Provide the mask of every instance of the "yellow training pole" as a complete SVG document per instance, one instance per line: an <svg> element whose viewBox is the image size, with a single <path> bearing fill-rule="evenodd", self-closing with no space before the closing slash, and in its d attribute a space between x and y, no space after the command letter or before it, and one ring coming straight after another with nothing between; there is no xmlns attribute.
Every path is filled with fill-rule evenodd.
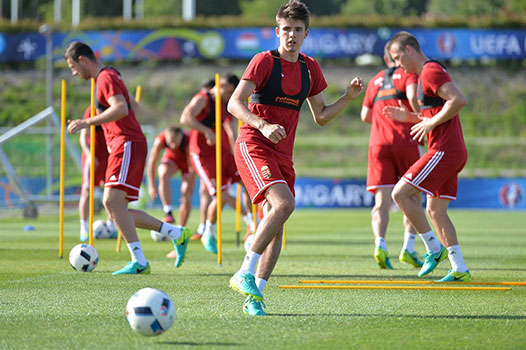
<svg viewBox="0 0 526 350"><path fill-rule="evenodd" d="M222 184L222 173L221 144L221 131L222 127L221 108L220 79L220 75L216 73L215 78L216 93L215 104L215 108L216 112L215 119L216 145L216 181L217 219L217 234L218 264L222 265L222 222L221 218L222 208L222 194L221 190Z"/></svg>
<svg viewBox="0 0 526 350"><path fill-rule="evenodd" d="M283 289L348 289L352 289L356 290L360 289L369 290L375 289L392 290L447 290L478 291L509 291L512 289L508 287L451 287L445 286L441 287L437 286L340 286L321 286L299 285L284 285L279 287Z"/></svg>
<svg viewBox="0 0 526 350"><path fill-rule="evenodd" d="M88 220L89 228L89 245L93 247L93 230L94 208L94 190L95 152L95 125L90 125L90 168L89 201L89 222ZM96 113L95 110L95 79L91 77L91 88L90 111L90 117L94 117Z"/></svg>
<svg viewBox="0 0 526 350"><path fill-rule="evenodd" d="M252 214L254 225L254 233L252 234L255 234L257 230L257 215L258 217L257 210L257 206L256 204L252 204Z"/></svg>
<svg viewBox="0 0 526 350"><path fill-rule="evenodd" d="M467 282L446 282L424 281L407 280L405 281L398 280L394 281L386 280L300 280L299 283L315 283L326 284L324 283L333 284L376 284L380 285L389 284L400 284L421 285L438 284L471 285L498 285L521 286L526 286L526 282L488 282L484 281L480 282L471 281Z"/></svg>
<svg viewBox="0 0 526 350"><path fill-rule="evenodd" d="M119 253L120 253L121 249L122 239L122 234L119 229L117 235L116 252ZM136 90L135 96L135 100L139 103L141 98L142 89L141 85L137 85Z"/></svg>
<svg viewBox="0 0 526 350"><path fill-rule="evenodd" d="M236 201L235 214L236 212L235 220L236 242L236 247L239 247L240 243L240 237L241 215L241 197L242 193L241 190L241 186L238 182L236 189ZM238 125L237 129L238 135L239 135L242 124L241 120L238 119Z"/></svg>
<svg viewBox="0 0 526 350"><path fill-rule="evenodd" d="M60 194L59 229L59 257L62 258L63 256L64 230L64 189L65 183L64 179L65 175L65 135L66 113L66 81L62 79L61 84L61 116L60 139Z"/></svg>

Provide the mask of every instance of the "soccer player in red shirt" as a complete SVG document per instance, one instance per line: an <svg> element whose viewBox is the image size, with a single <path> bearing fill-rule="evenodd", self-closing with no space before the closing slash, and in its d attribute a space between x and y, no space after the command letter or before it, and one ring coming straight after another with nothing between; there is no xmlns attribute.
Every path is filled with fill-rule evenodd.
<svg viewBox="0 0 526 350"><path fill-rule="evenodd" d="M181 184L181 196L178 220L180 225L185 226L191 210L191 198L195 184L195 172L189 166L189 134L178 127L170 126L161 132L155 139L149 156L147 169L148 187L149 196L153 201L159 194L166 216L163 222L174 223L175 221L172 214L173 209L172 202L172 193L170 183L170 178L180 170L182 179ZM157 169L159 179L158 192L155 186L155 169L159 159L161 159Z"/></svg>
<svg viewBox="0 0 526 350"><path fill-rule="evenodd" d="M78 76L85 80L96 78L96 105L99 115L86 119L78 119L70 121L68 125L68 132L75 133L92 125L101 125L103 129L105 138L109 153L105 179L103 203L107 211L117 225L126 240L132 259L125 267L113 273L114 275L127 274L150 274L150 266L143 253L136 231L136 227L157 231L171 239L178 253L176 261L180 265L185 256L187 243L191 235L191 231L184 227L164 223L142 211L128 209L128 202L137 200L139 190L142 180L147 153L147 143L133 110L139 108L135 100L130 98L126 87L120 75L114 68L102 66L96 58L91 48L82 42L71 42L64 51L64 57L73 75Z"/></svg>
<svg viewBox="0 0 526 350"><path fill-rule="evenodd" d="M298 124L299 112L302 104L306 98L315 121L320 127L332 120L354 99L363 91L363 81L355 77L347 87L345 92L334 104L326 105L323 90L328 86L317 62L313 59L299 52L302 44L309 32L308 27L310 14L306 4L296 0L291 0L279 8L276 17L277 23L276 34L281 44L277 50L263 52L254 56L244 73L242 79L229 102L228 109L234 116L244 122L235 147L236 163L243 181L254 203L264 202L264 216L257 228L255 239L245 257L241 268L230 280L230 287L247 296L242 309L248 315L265 315L261 303L263 297L262 292L278 259L282 243L283 225L295 208L294 189L295 176L292 159L295 132ZM244 103L250 95L251 101L248 108ZM259 260L257 275L254 270Z"/></svg>
<svg viewBox="0 0 526 350"><path fill-rule="evenodd" d="M208 207L207 219L201 241L205 249L213 253L217 253L216 239L214 238L217 215L216 179L215 114L215 107L216 89L202 90L194 96L190 102L184 109L180 120L182 124L192 129L190 136L190 158L194 169L207 189L212 200ZM222 190L225 194L225 200L228 196L226 191L232 183L241 181L232 152L235 131L233 126L230 122L232 117L226 110L226 104L239 81L238 77L231 73L226 73L221 79L220 84L222 107L221 115L223 124L221 140L222 158ZM251 204L247 196L245 206L242 210L246 224L252 223L251 213L245 209L250 208Z"/></svg>
<svg viewBox="0 0 526 350"><path fill-rule="evenodd" d="M448 256L453 269L439 282L460 281L471 281L471 275L464 261L457 238L456 230L447 213L450 200L456 200L458 181L458 174L463 168L467 159L467 153L458 112L467 104L467 100L452 81L445 67L437 61L430 61L423 53L416 38L408 32L400 32L391 39L390 53L392 57L405 71L419 74L418 87L418 100L421 113L413 113L403 106L395 107L387 105L384 109L385 116L401 121L415 123L411 128L413 139L420 142L427 136L428 150L422 157L409 168L393 190L393 198L421 236L428 252L424 255L424 263L418 275L420 277L428 274L443 260ZM436 240L426 217L419 199L422 192L427 194L427 212L443 245Z"/></svg>
<svg viewBox="0 0 526 350"><path fill-rule="evenodd" d="M91 158L90 151L90 144L91 140L88 128L80 130L80 136L79 140L82 151L81 158L82 180L80 197L79 202L80 232L80 241L87 241L89 232L88 220L89 212L89 197L90 175L90 162ZM103 131L98 125L95 129L95 159L94 182L97 189L104 182L104 178L107 165L108 153ZM106 224L111 230L113 239L117 234L115 225L108 214ZM91 108L88 105L83 117L85 120L91 116Z"/></svg>
<svg viewBox="0 0 526 350"><path fill-rule="evenodd" d="M375 194L375 204L371 212L372 231L375 238L375 245L374 258L379 268L392 268L385 239L387 227L389 220L389 211L392 203L391 196L393 188L404 173L421 155L421 149L417 142L413 140L410 134L410 129L412 124L399 122L384 116L382 109L388 105L397 106L400 100L405 107L418 112L417 95L417 83L418 75L414 73L406 73L402 68L398 68L389 55L389 41L384 48L384 60L388 68L377 73L370 81L367 87L361 110L361 121L371 124L368 159L367 190ZM407 218L404 215L404 244L399 256L400 261L418 267L423 266L414 248L416 232Z"/></svg>

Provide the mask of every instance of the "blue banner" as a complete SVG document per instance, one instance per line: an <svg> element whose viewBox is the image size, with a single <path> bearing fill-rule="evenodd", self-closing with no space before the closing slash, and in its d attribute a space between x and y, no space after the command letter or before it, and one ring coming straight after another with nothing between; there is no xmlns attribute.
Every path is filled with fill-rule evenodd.
<svg viewBox="0 0 526 350"><path fill-rule="evenodd" d="M279 43L274 28L262 28L215 29L197 29L179 28L150 30L98 31L86 32L52 33L53 56L55 60L61 60L64 47L73 40L84 41L92 47L99 58L106 62L121 60L137 61L148 60L180 60L186 58L211 59L221 58L234 59L250 59L255 53L278 47ZM413 28L408 30L417 37L425 54L430 58L439 59L478 59L483 58L506 59L526 59L526 29L518 30L470 29L429 29ZM303 44L302 50L305 54L318 58L352 58L365 54L382 56L385 42L402 28L357 29L342 29L311 28L308 36ZM39 33L12 34L0 33L0 61L10 62L34 61L45 57L45 37Z"/></svg>
<svg viewBox="0 0 526 350"><path fill-rule="evenodd" d="M366 190L366 184L365 179L336 179L298 178L295 185L296 199L296 208L357 208L372 207L374 203L374 195ZM526 210L526 178L498 178L496 179L460 179L458 189L457 200L450 202L450 208L477 209ZM0 209L24 207L7 178L0 176ZM37 195L45 192L45 178L21 178L21 184L29 194ZM141 189L139 201L131 203L134 205L159 207L161 204L159 199L151 203L147 197L147 188L143 185ZM181 178L172 178L171 182L173 202L177 206L181 194L180 190ZM192 204L194 208L199 208L198 180L192 198ZM80 193L80 186L76 187L66 188L65 194ZM235 190L233 186L231 195L235 197ZM58 184L58 178L54 181Z"/></svg>

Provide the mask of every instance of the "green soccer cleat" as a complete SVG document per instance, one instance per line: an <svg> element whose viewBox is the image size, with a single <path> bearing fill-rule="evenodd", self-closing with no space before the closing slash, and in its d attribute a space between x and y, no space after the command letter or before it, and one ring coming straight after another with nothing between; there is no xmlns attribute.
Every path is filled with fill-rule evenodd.
<svg viewBox="0 0 526 350"><path fill-rule="evenodd" d="M374 260L376 261L378 268L383 269L393 269L389 259L388 254L385 250L379 247L376 247L374 253Z"/></svg>
<svg viewBox="0 0 526 350"><path fill-rule="evenodd" d="M263 301L256 301L252 296L248 296L244 301L243 310L244 313L251 316L265 316L266 314L263 308L266 307L266 306Z"/></svg>
<svg viewBox="0 0 526 350"><path fill-rule="evenodd" d="M151 270L150 265L148 262L145 266L141 265L137 262L128 262L126 266L123 268L119 270L112 273L113 275L134 274L150 274Z"/></svg>
<svg viewBox="0 0 526 350"><path fill-rule="evenodd" d="M192 234L191 230L185 227L182 227L181 236L176 240L172 240L173 245L175 250L176 250L177 256L174 263L176 268L180 267L185 259L186 251L190 237L192 236Z"/></svg>
<svg viewBox="0 0 526 350"><path fill-rule="evenodd" d="M247 295L253 297L255 301L263 301L263 296L257 287L255 281L255 276L247 272L241 274L239 271L234 274L230 280L230 287L235 290L242 294Z"/></svg>
<svg viewBox="0 0 526 350"><path fill-rule="evenodd" d="M441 279L436 281L437 282L468 282L472 280L469 270L467 270L463 273L457 272L451 269L446 276Z"/></svg>
<svg viewBox="0 0 526 350"><path fill-rule="evenodd" d="M442 244L440 251L436 253L430 252L426 252L423 257L424 261L423 265L421 269L418 274L418 277L422 277L432 272L440 262L444 260L448 255L448 251Z"/></svg>
<svg viewBox="0 0 526 350"><path fill-rule="evenodd" d="M409 264L413 266L414 267L421 267L423 266L423 262L418 258L418 254L416 252L410 253L409 252L409 251L405 249L406 250L401 251L399 258L400 262Z"/></svg>
<svg viewBox="0 0 526 350"><path fill-rule="evenodd" d="M214 254L217 254L217 244L216 240L214 236L210 234L206 234L208 235L203 235L201 238L201 242L206 250Z"/></svg>

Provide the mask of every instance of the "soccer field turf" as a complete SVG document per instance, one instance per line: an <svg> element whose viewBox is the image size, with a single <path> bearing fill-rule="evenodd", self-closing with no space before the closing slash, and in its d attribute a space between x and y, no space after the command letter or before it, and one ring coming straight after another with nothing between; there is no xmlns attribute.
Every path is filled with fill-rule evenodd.
<svg viewBox="0 0 526 350"><path fill-rule="evenodd" d="M400 213L392 213L387 236L387 242L395 270L378 270L372 257L374 245L370 227L368 210L297 210L287 224L287 245L264 292L268 316L255 318L244 315L241 308L244 298L227 287L229 278L240 266L244 253L243 247L236 247L233 232L234 212L228 209L223 216L223 265L218 267L216 256L206 252L199 242L191 242L184 265L176 271L172 261L163 256L172 249L169 242L152 242L148 231L139 230L143 248L152 268L152 275L112 276L111 272L123 266L130 258L124 243L120 255L115 252L115 240L94 240L101 261L93 273L78 273L71 268L67 258L70 250L78 241L78 219L76 215L66 216L64 259L58 259L58 218L42 217L33 222L16 219L0 219L0 349L395 349L526 349L526 287L513 286L511 291L375 290L283 290L278 285L295 285L301 279L423 280L431 281L444 276L450 267L449 261L443 261L429 277L417 279L417 269L401 264L397 258L403 239ZM457 229L463 254L475 281L526 281L525 212L473 211L452 210L450 214ZM125 318L125 305L134 291L145 287L158 288L167 293L176 304L176 319L172 328L160 336L147 338L132 332ZM193 211L191 226L196 225L197 211ZM29 223L35 226L35 231L22 230ZM417 251L424 253L423 244L418 240Z"/></svg>

